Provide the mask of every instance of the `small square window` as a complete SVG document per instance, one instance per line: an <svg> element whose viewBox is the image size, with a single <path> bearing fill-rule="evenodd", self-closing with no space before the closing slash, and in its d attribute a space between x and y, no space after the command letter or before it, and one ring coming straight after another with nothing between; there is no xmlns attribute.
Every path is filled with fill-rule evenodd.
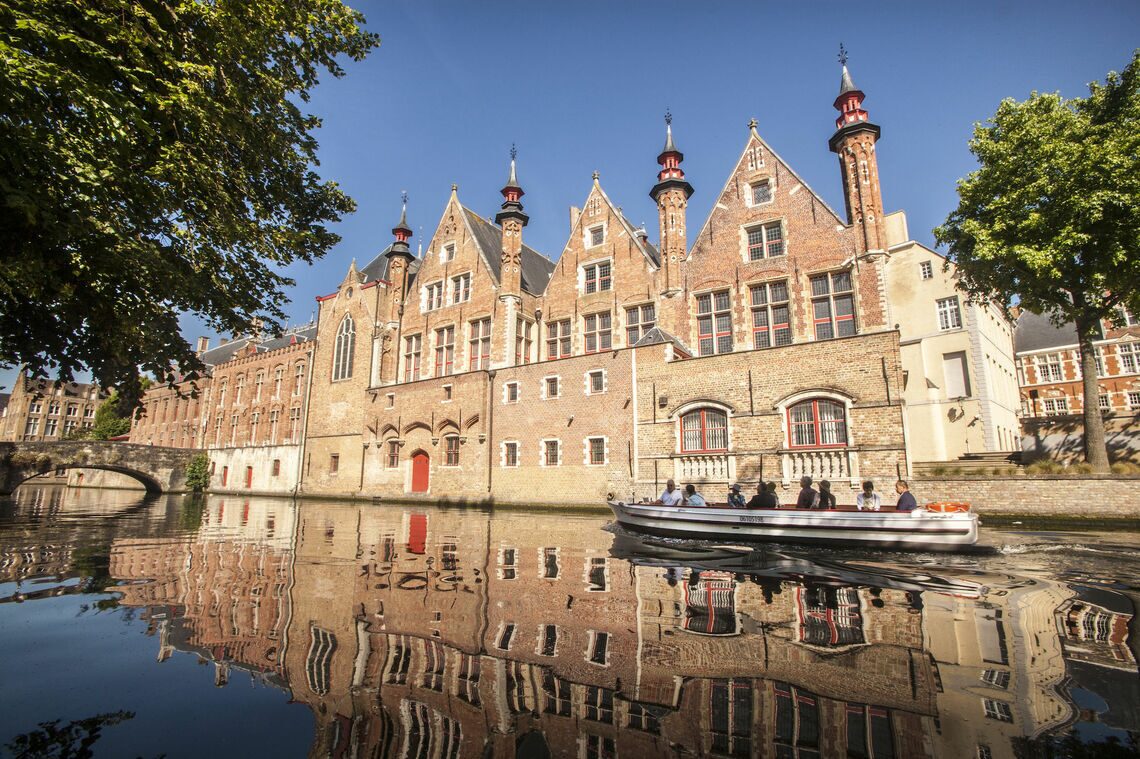
<svg viewBox="0 0 1140 759"><path fill-rule="evenodd" d="M504 465L508 467L518 467L518 442L504 442Z"/></svg>
<svg viewBox="0 0 1140 759"><path fill-rule="evenodd" d="M601 245L604 241L604 227L600 226L596 226L589 230L589 247L595 247Z"/></svg>
<svg viewBox="0 0 1140 759"><path fill-rule="evenodd" d="M444 246L444 261L447 262L454 260L456 253L456 245L453 243Z"/></svg>
<svg viewBox="0 0 1140 759"><path fill-rule="evenodd" d="M605 438L588 438L589 454L589 465L601 465L605 464Z"/></svg>
<svg viewBox="0 0 1140 759"><path fill-rule="evenodd" d="M605 384L604 371L600 370L596 370L589 373L589 388L591 394L602 393L605 389Z"/></svg>
<svg viewBox="0 0 1140 759"><path fill-rule="evenodd" d="M752 201L752 205L761 205L772 201L772 191L770 182L767 180L755 183L751 187Z"/></svg>
<svg viewBox="0 0 1140 759"><path fill-rule="evenodd" d="M510 382L505 384L505 403L514 403L519 401L519 384L516 382Z"/></svg>
<svg viewBox="0 0 1140 759"><path fill-rule="evenodd" d="M546 398L556 398L560 396L559 377L547 377L545 380Z"/></svg>
<svg viewBox="0 0 1140 759"><path fill-rule="evenodd" d="M453 399L453 385L444 385L443 390L444 400L449 401Z"/></svg>
<svg viewBox="0 0 1140 759"><path fill-rule="evenodd" d="M920 268L921 278L925 280L933 278L933 269L931 261L924 261L920 263Z"/></svg>

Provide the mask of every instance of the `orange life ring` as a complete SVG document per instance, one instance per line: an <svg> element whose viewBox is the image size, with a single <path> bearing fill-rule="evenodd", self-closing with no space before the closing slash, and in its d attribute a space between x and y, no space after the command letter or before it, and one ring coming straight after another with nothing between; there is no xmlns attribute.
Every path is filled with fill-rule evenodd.
<svg viewBox="0 0 1140 759"><path fill-rule="evenodd" d="M926 505L927 511L946 513L955 513L968 512L970 509L970 504L967 502L933 502Z"/></svg>

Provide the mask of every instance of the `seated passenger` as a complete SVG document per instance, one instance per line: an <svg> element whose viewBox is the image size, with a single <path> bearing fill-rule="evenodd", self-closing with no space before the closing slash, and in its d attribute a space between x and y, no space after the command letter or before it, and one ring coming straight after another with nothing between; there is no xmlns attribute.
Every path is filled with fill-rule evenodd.
<svg viewBox="0 0 1140 759"><path fill-rule="evenodd" d="M692 484L687 484L685 490L685 504L691 507L707 507L707 503L701 494L696 493L695 488Z"/></svg>
<svg viewBox="0 0 1140 759"><path fill-rule="evenodd" d="M910 493L907 481L903 480L899 480L896 484L896 490L899 496L896 506L896 511L914 511L917 507L917 503L914 495Z"/></svg>
<svg viewBox="0 0 1140 759"><path fill-rule="evenodd" d="M731 508L745 508L745 500L739 484L732 484L728 497L728 506Z"/></svg>
<svg viewBox="0 0 1140 759"><path fill-rule="evenodd" d="M747 509L767 509L778 508L778 500L776 496L774 482L767 483L759 482L757 489L757 493L747 504Z"/></svg>
<svg viewBox="0 0 1140 759"><path fill-rule="evenodd" d="M836 497L830 492L830 482L827 480L820 480L819 485L818 502L816 508L820 509L829 510L836 508Z"/></svg>
<svg viewBox="0 0 1140 759"><path fill-rule="evenodd" d="M677 489L673 479L667 479L666 488L661 495L654 503L670 506L679 506L682 502L682 493Z"/></svg>
<svg viewBox="0 0 1140 759"><path fill-rule="evenodd" d="M804 475L800 480L801 490L797 499L796 508L801 509L814 509L819 502L819 495L816 490L811 487L812 483L812 477Z"/></svg>
<svg viewBox="0 0 1140 759"><path fill-rule="evenodd" d="M857 495L856 504L857 510L862 511L879 511L881 507L881 499L879 495L874 492L874 486L872 481L868 480L863 482L863 489L861 493Z"/></svg>

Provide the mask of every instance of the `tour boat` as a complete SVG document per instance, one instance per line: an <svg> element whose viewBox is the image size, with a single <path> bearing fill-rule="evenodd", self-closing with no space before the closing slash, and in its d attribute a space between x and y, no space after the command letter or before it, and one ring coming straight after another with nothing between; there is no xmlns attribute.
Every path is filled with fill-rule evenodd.
<svg viewBox="0 0 1140 759"><path fill-rule="evenodd" d="M964 504L930 504L910 512L785 509L744 510L715 505L708 507L680 507L646 503L630 504L620 501L608 501L618 523L627 528L652 534L703 540L748 540L869 546L923 550L954 550L974 545L978 537L978 517Z"/></svg>

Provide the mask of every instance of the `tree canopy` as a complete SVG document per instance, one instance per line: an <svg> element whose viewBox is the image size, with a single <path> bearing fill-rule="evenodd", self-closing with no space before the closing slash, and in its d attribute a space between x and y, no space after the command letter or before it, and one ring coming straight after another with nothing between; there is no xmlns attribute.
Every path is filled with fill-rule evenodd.
<svg viewBox="0 0 1140 759"><path fill-rule="evenodd" d="M935 232L937 240L947 246L961 276L961 285L970 295L1048 315L1056 324L1075 323L1081 350L1085 389L1086 456L1095 466L1107 467L1102 421L1098 410L1093 340L1100 336L1101 320L1118 318L1117 306L1126 305L1138 313L1140 304L1140 54L1138 50L1122 73L1109 73L1104 83L1091 82L1089 97L1066 99L1057 94L1033 93L1026 101L1004 100L988 123L977 124L969 147L981 166L958 183L959 206Z"/></svg>
<svg viewBox="0 0 1140 759"><path fill-rule="evenodd" d="M177 324L182 313L195 314L220 333L246 334L261 322L271 331L284 319L282 266L321 257L340 239L325 226L355 209L350 197L315 173L319 118L302 110L322 72L341 77L340 57L362 60L380 40L363 28L364 18L338 0L90 0L80 3L45 0L0 0L0 365L24 365L32 376L90 370L98 384L117 387L128 401L139 395L139 369L165 379L201 367Z"/></svg>

